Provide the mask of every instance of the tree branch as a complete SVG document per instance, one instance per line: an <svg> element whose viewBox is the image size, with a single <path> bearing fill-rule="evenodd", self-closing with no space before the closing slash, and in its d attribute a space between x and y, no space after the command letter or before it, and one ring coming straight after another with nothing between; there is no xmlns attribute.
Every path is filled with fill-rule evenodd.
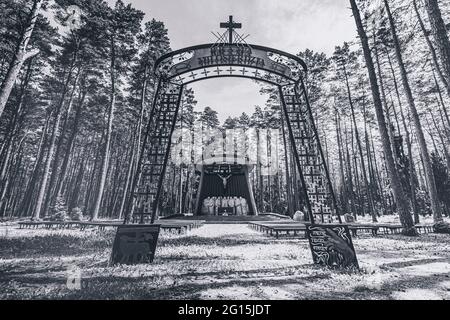
<svg viewBox="0 0 450 320"><path fill-rule="evenodd" d="M29 51L30 52L25 53L24 57L24 61L25 61L30 58L38 54L41 51L38 49L33 49Z"/></svg>

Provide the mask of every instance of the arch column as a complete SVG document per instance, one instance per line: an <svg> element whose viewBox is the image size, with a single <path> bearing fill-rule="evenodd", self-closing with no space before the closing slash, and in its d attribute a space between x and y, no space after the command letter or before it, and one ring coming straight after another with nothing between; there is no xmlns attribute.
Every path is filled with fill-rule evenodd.
<svg viewBox="0 0 450 320"><path fill-rule="evenodd" d="M160 78L148 119L146 130L142 144L139 159L130 194L131 198L127 209L126 222L131 220L131 216L137 215L140 216L140 223L144 223L144 216L151 216L151 223L153 223L157 214L159 213L159 200L163 181L169 157L172 134L174 130L183 91L183 84L173 83Z"/></svg>
<svg viewBox="0 0 450 320"><path fill-rule="evenodd" d="M332 215L336 213L340 223L342 221L337 208L334 194L324 156L321 147L320 140L315 126L314 119L302 79L298 83L279 86L279 93L281 102L287 125L290 140L293 146L294 156L302 185L306 206L311 222L328 223L332 221Z"/></svg>

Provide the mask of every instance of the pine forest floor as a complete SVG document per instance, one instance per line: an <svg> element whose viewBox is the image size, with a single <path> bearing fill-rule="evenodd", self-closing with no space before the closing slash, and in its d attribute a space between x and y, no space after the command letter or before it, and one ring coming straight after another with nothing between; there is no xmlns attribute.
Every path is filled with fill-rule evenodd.
<svg viewBox="0 0 450 320"><path fill-rule="evenodd" d="M18 229L17 224L4 224L0 224L0 299L332 299L450 299L450 235L428 234L413 238L400 235L360 236L353 240L361 268L361 272L353 273L319 268L313 265L307 240L297 239L274 239L252 230L245 224L208 224L183 235L161 234L153 264L127 266L122 265L107 267L115 231L77 230ZM81 290L68 285L68 276L80 274ZM382 222L395 222L383 217ZM431 222L427 217L423 223Z"/></svg>

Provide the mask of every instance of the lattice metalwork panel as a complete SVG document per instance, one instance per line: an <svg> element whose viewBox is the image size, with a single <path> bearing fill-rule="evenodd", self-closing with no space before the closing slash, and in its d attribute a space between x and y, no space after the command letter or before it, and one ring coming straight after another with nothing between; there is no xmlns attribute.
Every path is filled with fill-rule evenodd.
<svg viewBox="0 0 450 320"><path fill-rule="evenodd" d="M137 186L134 191L135 200L134 215L152 215L156 209L156 200L159 194L169 154L170 142L178 111L182 90L182 85L161 82L159 86L153 107L150 113L149 118L145 141L140 169L140 176Z"/></svg>
<svg viewBox="0 0 450 320"><path fill-rule="evenodd" d="M325 223L332 222L332 213L334 213L330 182L327 176L323 157L320 151L320 142L313 124L308 106L305 102L304 91L296 91L295 85L288 85L281 88L288 123L288 127L292 132L292 136L294 140L294 145L297 151L300 164L300 169L303 175L306 186L306 190L311 207L311 210L316 222L320 222Z"/></svg>

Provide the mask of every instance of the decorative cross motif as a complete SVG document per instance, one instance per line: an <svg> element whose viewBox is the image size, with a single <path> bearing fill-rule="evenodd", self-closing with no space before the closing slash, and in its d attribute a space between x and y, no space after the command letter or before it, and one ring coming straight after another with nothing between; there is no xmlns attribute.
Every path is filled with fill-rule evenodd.
<svg viewBox="0 0 450 320"><path fill-rule="evenodd" d="M216 70L212 71L215 72L218 74L216 75L220 75L220 71L221 72L223 71L218 68L220 67L217 67Z"/></svg>
<svg viewBox="0 0 450 320"><path fill-rule="evenodd" d="M191 71L191 75L189 77L193 78L194 80L196 76L196 75L197 74Z"/></svg>
<svg viewBox="0 0 450 320"><path fill-rule="evenodd" d="M231 14L229 17L229 21L220 23L220 28L223 28L228 29L229 39L229 44L232 44L233 40L233 33L234 29L238 29L242 28L242 24L240 23L236 23L233 21L233 17Z"/></svg>
<svg viewBox="0 0 450 320"><path fill-rule="evenodd" d="M202 75L203 73L206 78L209 72L210 74L210 71L207 71L205 68L202 73L201 71Z"/></svg>

